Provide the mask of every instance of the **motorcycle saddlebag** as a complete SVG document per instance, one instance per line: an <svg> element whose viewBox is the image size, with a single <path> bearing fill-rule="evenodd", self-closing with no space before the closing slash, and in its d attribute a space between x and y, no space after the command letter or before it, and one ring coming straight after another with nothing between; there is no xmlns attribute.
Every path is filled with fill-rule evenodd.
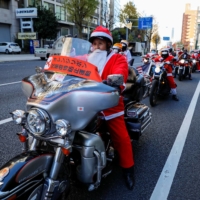
<svg viewBox="0 0 200 200"><path fill-rule="evenodd" d="M138 103L128 104L125 110L125 118L127 129L129 133L131 139L138 140L141 135L150 123L151 121L151 115L149 107L144 104L140 103Z"/></svg>

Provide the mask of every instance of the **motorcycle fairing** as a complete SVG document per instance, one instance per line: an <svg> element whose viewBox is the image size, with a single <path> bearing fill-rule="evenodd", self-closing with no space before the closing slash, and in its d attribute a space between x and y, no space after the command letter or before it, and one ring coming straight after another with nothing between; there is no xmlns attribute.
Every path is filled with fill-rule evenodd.
<svg viewBox="0 0 200 200"><path fill-rule="evenodd" d="M119 98L119 94L116 89L105 84L85 79L79 78L72 76L67 76L61 81L48 81L44 80L46 76L51 76L45 74L43 75L37 74L23 80L22 85L23 90L30 89L29 83L31 83L34 89L32 95L28 98L27 105L27 111L32 107L37 107L46 110L50 116L53 122L59 119L65 119L69 121L71 125L71 130L83 130L88 124L95 115L101 111L115 106L118 104ZM29 91L25 92L29 94Z"/></svg>
<svg viewBox="0 0 200 200"><path fill-rule="evenodd" d="M7 167L9 168L9 172L7 176L2 180L3 184L1 185L0 186L0 192L3 191L10 190L11 185L15 185L16 183L16 186L23 182L44 172L49 170L52 162L53 160L53 154L45 154L42 152L37 152L33 151L35 152L29 152L18 155L10 160L5 164L4 164L0 170Z"/></svg>

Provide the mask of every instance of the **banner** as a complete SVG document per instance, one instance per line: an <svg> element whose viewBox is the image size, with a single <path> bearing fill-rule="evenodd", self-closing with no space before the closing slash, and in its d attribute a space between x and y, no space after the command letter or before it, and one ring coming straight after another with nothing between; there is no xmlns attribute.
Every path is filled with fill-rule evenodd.
<svg viewBox="0 0 200 200"><path fill-rule="evenodd" d="M36 35L37 37L36 32L32 32L28 33L29 32L25 33L18 33L18 39L24 40L29 39L30 40L37 39Z"/></svg>
<svg viewBox="0 0 200 200"><path fill-rule="evenodd" d="M18 8L20 9L16 9L16 18L37 18L37 8Z"/></svg>
<svg viewBox="0 0 200 200"><path fill-rule="evenodd" d="M62 56L53 56L49 57L44 67L44 70L46 70L61 73L79 77L82 78L93 80L98 82L102 82L102 80L98 72L98 70L96 66L90 63L83 60L78 59L74 57Z"/></svg>

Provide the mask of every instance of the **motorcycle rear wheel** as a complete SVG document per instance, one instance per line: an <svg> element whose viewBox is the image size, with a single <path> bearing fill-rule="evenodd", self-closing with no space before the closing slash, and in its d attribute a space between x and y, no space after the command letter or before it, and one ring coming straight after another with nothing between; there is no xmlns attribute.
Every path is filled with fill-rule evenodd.
<svg viewBox="0 0 200 200"><path fill-rule="evenodd" d="M158 93L157 95L158 87L158 82L157 81L153 81L152 84L152 86L150 92L149 101L150 99L150 104L152 107L156 105L157 103Z"/></svg>

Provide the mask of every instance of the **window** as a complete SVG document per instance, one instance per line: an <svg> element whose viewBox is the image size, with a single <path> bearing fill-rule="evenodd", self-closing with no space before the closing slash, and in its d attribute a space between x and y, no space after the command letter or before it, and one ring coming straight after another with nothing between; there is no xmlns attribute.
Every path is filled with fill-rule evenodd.
<svg viewBox="0 0 200 200"><path fill-rule="evenodd" d="M69 33L69 29L67 28L63 28L62 26L61 31L61 35L68 35Z"/></svg>
<svg viewBox="0 0 200 200"><path fill-rule="evenodd" d="M62 21L66 21L65 12L64 8L60 6L56 6L56 15L57 19Z"/></svg>
<svg viewBox="0 0 200 200"><path fill-rule="evenodd" d="M64 0L56 0L56 2L64 4Z"/></svg>
<svg viewBox="0 0 200 200"><path fill-rule="evenodd" d="M55 12L54 9L54 4L49 3L45 2L43 3L45 4L43 4L45 8L50 10L54 13Z"/></svg>
<svg viewBox="0 0 200 200"><path fill-rule="evenodd" d="M0 0L0 8L9 9L9 1L7 0Z"/></svg>

